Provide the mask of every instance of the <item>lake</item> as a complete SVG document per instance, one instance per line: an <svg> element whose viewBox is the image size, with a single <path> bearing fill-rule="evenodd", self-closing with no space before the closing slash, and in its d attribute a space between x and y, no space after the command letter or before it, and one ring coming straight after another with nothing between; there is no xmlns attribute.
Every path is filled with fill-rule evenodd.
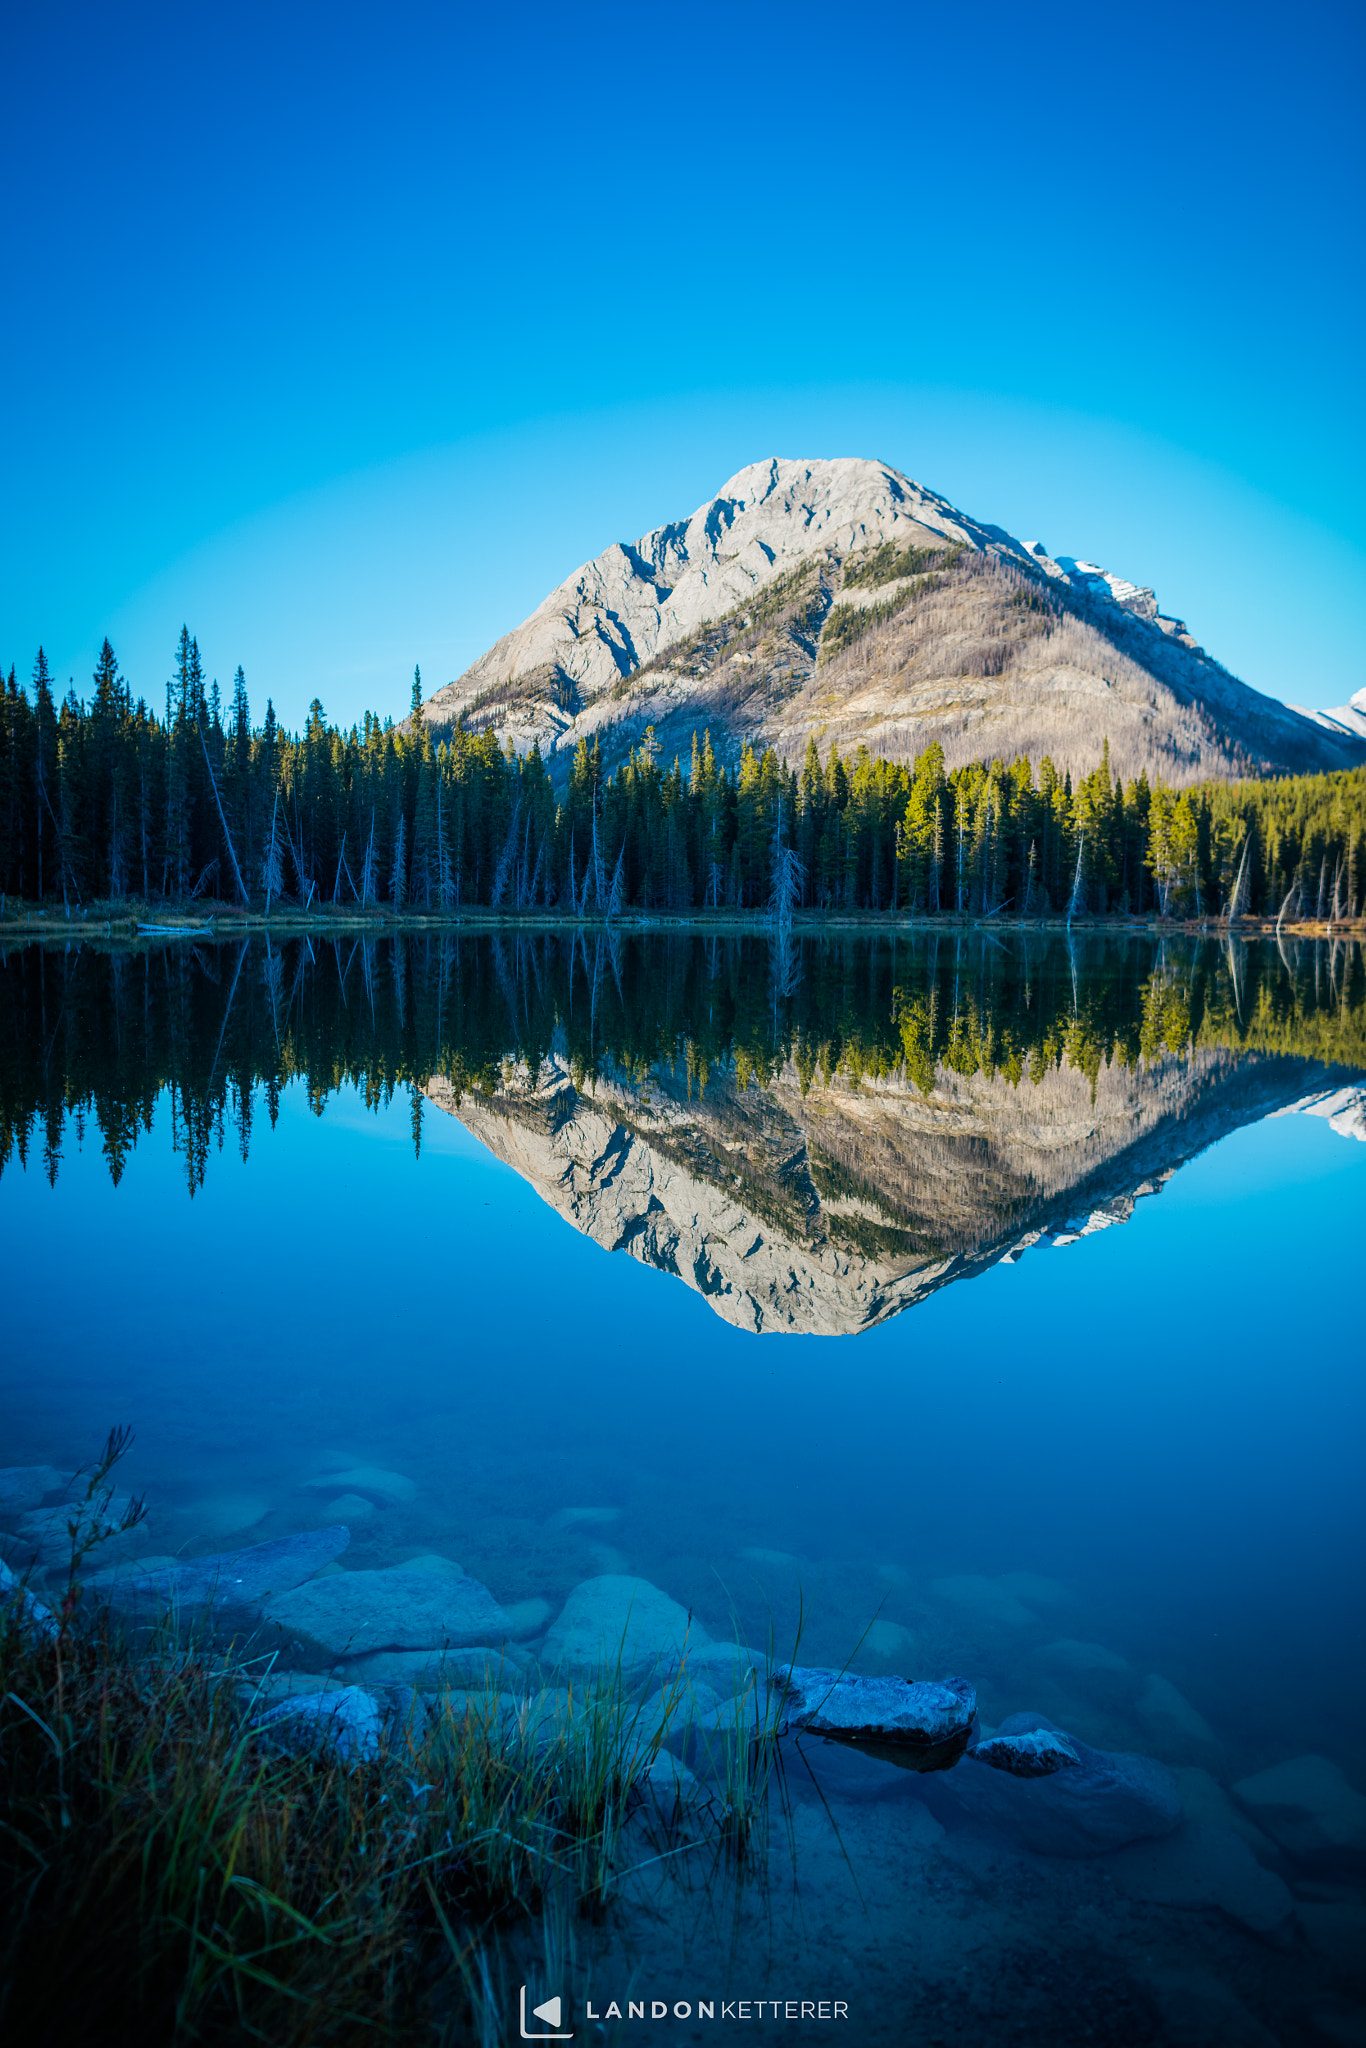
<svg viewBox="0 0 1366 2048"><path fill-rule="evenodd" d="M720 1889L663 1867L546 1964L580 2039L712 2039L729 2000L759 2040L814 2028L853 2042L1360 2042L1366 1897L1362 1241L1366 1196L1366 968L1353 944L982 931L764 936L562 929L237 943L28 944L0 958L0 1238L5 1282L3 1465L81 1466L116 1422L137 1432L122 1474L150 1503L132 1555L215 1555L344 1518L346 1572L452 1559L514 1617L520 1664L535 1669L576 1586L641 1579L693 1615L696 1634L867 1676L969 1679L985 1733L1032 1713L1095 1751L1156 1760L1181 1812L1138 1834L1098 1813L1064 1842L1038 1788L972 1760L921 1773L811 1737L789 1746L764 1869ZM669 2020L630 2019L630 2000L666 2002ZM801 2015L801 2002L847 2005L839 2023Z"/></svg>

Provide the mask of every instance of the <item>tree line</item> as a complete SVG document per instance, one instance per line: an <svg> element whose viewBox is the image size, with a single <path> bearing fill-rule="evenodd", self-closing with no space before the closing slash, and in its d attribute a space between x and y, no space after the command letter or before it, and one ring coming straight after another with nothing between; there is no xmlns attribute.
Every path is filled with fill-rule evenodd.
<svg viewBox="0 0 1366 2048"><path fill-rule="evenodd" d="M438 1074L461 1096L499 1097L514 1066L532 1078L558 1058L581 1093L607 1078L700 1097L713 1087L767 1087L785 1070L810 1089L898 1077L927 1093L942 1070L1037 1086L1063 1066L1095 1079L1112 1062L1132 1069L1210 1046L1360 1069L1366 1065L1366 965L1357 943L1286 940L1285 950L1228 939L1130 939L962 930L780 938L633 933L603 927L584 931L401 934L126 945L34 943L0 951L0 1168L35 1157L55 1181L68 1133L81 1143L92 1125L115 1183L165 1100L191 1195L215 1154L231 1148L246 1160L256 1117L275 1121L284 1088L300 1082L318 1115L336 1090L353 1086L373 1108L408 1090L414 1142L420 1150L425 1088Z"/></svg>
<svg viewBox="0 0 1366 2048"><path fill-rule="evenodd" d="M1357 917L1366 891L1366 770L1181 789L1112 774L1107 741L1099 765L1078 780L1050 759L989 760L947 771L937 743L908 763L809 744L800 770L747 744L732 764L719 759L708 733L694 734L689 758L664 764L652 727L612 773L597 742L580 741L565 785L557 790L536 745L525 756L461 725L434 744L415 671L411 717L401 725L369 715L347 731L330 723L316 698L301 734L285 731L270 704L255 726L240 666L227 701L205 677L197 641L183 628L162 713L135 699L106 638L85 700L71 687L60 702L42 649L26 686L11 666L0 703L0 892L25 902L62 904L68 916L129 903L233 902L257 908L332 905L439 914L474 908L610 917L630 911L807 910L965 916Z"/></svg>

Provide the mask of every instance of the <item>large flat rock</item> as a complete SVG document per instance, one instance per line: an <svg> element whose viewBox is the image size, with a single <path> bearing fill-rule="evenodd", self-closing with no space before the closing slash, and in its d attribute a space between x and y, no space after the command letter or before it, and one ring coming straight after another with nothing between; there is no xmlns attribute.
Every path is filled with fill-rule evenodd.
<svg viewBox="0 0 1366 2048"><path fill-rule="evenodd" d="M775 1684L785 1691L784 1712L791 1730L865 1744L928 1750L968 1739L976 1713L976 1691L966 1680L912 1681L900 1676L868 1677L822 1668L793 1666L775 1672Z"/></svg>
<svg viewBox="0 0 1366 2048"><path fill-rule="evenodd" d="M135 1611L144 1618L161 1611L174 1609L186 1615L205 1610L216 1612L238 1608L254 1608L275 1595L282 1595L303 1585L344 1551L350 1540L348 1528L339 1525L271 1540L241 1550L172 1563L151 1570L127 1568L93 1574L86 1582L87 1590L122 1612Z"/></svg>
<svg viewBox="0 0 1366 2048"><path fill-rule="evenodd" d="M357 1656L380 1650L423 1650L498 1645L512 1634L509 1618L484 1585L473 1578L440 1576L420 1570L389 1569L341 1572L272 1598L264 1608L269 1619L305 1634L336 1655Z"/></svg>

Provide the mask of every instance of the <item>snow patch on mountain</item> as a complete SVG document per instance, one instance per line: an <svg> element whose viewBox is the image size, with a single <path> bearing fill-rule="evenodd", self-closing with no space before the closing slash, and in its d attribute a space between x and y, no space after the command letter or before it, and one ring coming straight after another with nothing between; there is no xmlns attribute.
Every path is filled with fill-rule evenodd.
<svg viewBox="0 0 1366 2048"><path fill-rule="evenodd" d="M1343 732L1353 737L1366 740L1366 687L1354 693L1346 705L1323 710L1291 705L1291 709L1327 730Z"/></svg>

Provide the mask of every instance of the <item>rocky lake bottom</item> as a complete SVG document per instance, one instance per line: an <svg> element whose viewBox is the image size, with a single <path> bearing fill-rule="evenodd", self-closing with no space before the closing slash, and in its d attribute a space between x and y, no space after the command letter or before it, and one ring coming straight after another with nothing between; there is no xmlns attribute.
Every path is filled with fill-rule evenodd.
<svg viewBox="0 0 1366 2048"><path fill-rule="evenodd" d="M0 1178L7 1277L0 1550L40 1600L60 1595L68 1483L114 1422L136 1431L116 1485L147 1495L147 1521L100 1548L90 1589L126 1615L216 1598L266 1658L256 1711L317 1717L362 1754L394 1714L449 1689L553 1714L605 1659L666 1731L620 1892L605 1918L520 1937L533 2002L561 1995L577 2038L709 2040L730 2018L764 2041L814 2029L860 2043L1347 2044L1366 2042L1366 1743L1363 1739L1360 1248L1366 1201L1362 1066L1317 1042L1149 1046L1137 1063L1062 1053L1052 1079L943 1059L927 1091L867 1064L798 1086L802 1047L775 1032L769 1073L742 1074L606 1042L594 1087L564 1028L529 1058L519 964L492 959L482 998L495 1064L368 1077L305 1043L306 970L234 948L195 1027L200 1064L146 1060L136 1127L110 1173L112 1116L93 1087L83 1128L41 1117ZM972 1726L946 1769L908 1768L896 1742L832 1740L786 1667L851 1681L884 1714L890 1680L967 1681ZM739 1871L705 1849L743 1716L782 1725L764 1827ZM247 975L282 1058L273 1075L234 1055L228 1026ZM1116 963L1062 966L1073 1020ZM634 989L612 962L579 1005ZM916 988L914 959L898 970L896 1015Z"/></svg>

